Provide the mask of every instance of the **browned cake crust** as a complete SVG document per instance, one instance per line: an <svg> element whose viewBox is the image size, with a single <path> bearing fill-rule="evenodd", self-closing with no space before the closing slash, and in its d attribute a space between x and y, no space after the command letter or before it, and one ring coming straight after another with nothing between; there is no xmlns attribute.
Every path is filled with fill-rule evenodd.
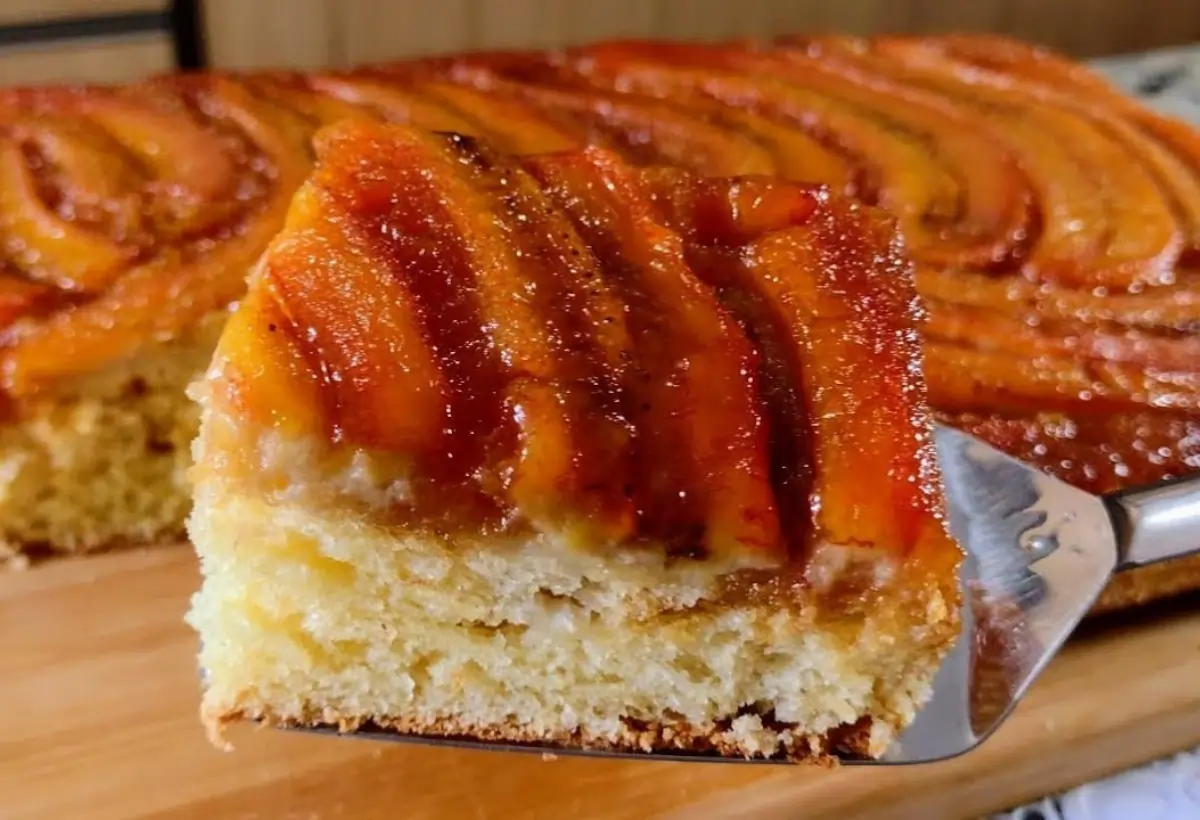
<svg viewBox="0 0 1200 820"><path fill-rule="evenodd" d="M592 736L585 732L532 733L517 726L499 727L493 724L475 724L449 719L422 722L403 718L363 721L358 718L339 719L334 715L312 714L299 720L261 713L229 715L229 721L253 720L266 727L290 729L329 729L341 733L380 732L414 736L429 736L476 743L518 744L550 750L579 749L600 752L630 752L664 755L679 754L706 757L746 757L745 744L729 739L729 722L701 727L679 722L629 722L615 739L607 736ZM830 729L813 742L805 740L787 749L787 759L792 762L831 766L849 760L866 760L878 754L872 739L872 718L865 718L854 723Z"/></svg>
<svg viewBox="0 0 1200 820"><path fill-rule="evenodd" d="M1200 558L1191 557L1124 572L1114 578L1104 590L1089 614L1098 615L1142 605L1154 601L1172 597L1200 589Z"/></svg>

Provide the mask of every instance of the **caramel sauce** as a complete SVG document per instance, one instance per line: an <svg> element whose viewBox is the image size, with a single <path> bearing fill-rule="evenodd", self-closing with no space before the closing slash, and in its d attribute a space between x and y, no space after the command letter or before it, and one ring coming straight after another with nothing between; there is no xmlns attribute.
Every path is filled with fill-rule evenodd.
<svg viewBox="0 0 1200 820"><path fill-rule="evenodd" d="M704 176L755 174L820 184L893 213L929 316L925 322L878 282L908 282L872 219L781 184L687 183L676 197L655 195L653 177L579 153L535 159L529 167L490 157L481 144L430 142L414 145L376 180L330 178L315 212L310 251L346 276L305 276L303 255L275 253L262 310L277 332L242 327L241 340L288 339L276 368L249 367L281 390L291 369L318 380L323 430L329 437L417 454L429 499L454 496L438 520L464 514L500 528L514 525L502 499L515 492L538 516L586 527L599 539L678 531L681 553L748 544L763 554L804 553L815 532L875 542L885 520L909 521L931 483L910 431L920 429L918 388L903 363L919 330L930 402L940 416L1087 489L1106 489L1198 469L1200 278L1200 132L1146 109L1071 61L1001 37L813 37L751 44L610 43L558 52L477 54L318 74L214 74L159 78L116 88L0 89L0 387L6 414L41 391L185 333L199 318L244 296L245 275L285 222L289 201L313 167L312 133L334 120L389 121L477 136L503 153L540 154L601 145L634 166L676 166ZM640 291L647 271L686 270L713 337L710 383L683 384L670 365L696 357L676 347L678 304ZM847 455L823 464L816 396L833 392L870 409L899 444L858 424L850 404L835 409L846 422ZM848 272L822 287L845 297L837 322L799 320L811 304L778 284L807 266ZM924 478L861 491L879 501L839 522L831 499L841 477L886 473ZM702 429L730 435L704 445L744 468L735 482L704 466ZM337 351L365 333L373 346L359 360ZM914 522L889 534L900 544L922 539ZM538 167L575 180L551 191ZM651 234L650 222L681 238L677 248ZM732 407L724 393L758 397L752 406ZM412 188L412 198L392 202L392 186ZM904 317L904 326L884 327L874 315ZM648 444L644 430L662 430L664 445Z"/></svg>
<svg viewBox="0 0 1200 820"><path fill-rule="evenodd" d="M625 416L634 431L632 491L641 534L678 552L703 554L753 548L780 551L776 506L768 486L769 462L762 412L756 401L757 356L741 330L687 265L680 239L657 220L630 169L612 155L594 151L538 158L529 163L550 198L569 215L601 264L603 273L622 301L634 347L631 365L622 385Z"/></svg>
<svg viewBox="0 0 1200 820"><path fill-rule="evenodd" d="M452 137L448 144L466 179L483 193L481 209L494 215L501 242L513 249L506 261L506 276L517 292L501 295L497 322L511 322L514 302L523 304L524 322L508 346L513 378L508 391L508 409L521 432L521 449L508 490L516 505L533 518L560 526L569 519L582 519L593 540L620 540L630 537L636 512L630 488L634 466L630 451L631 428L622 401L622 390L633 356L633 343L622 303L593 252L572 221L548 196L524 167L507 161L473 140ZM514 355L514 342L525 349Z"/></svg>
<svg viewBox="0 0 1200 820"><path fill-rule="evenodd" d="M234 374L247 369L256 377L234 380L243 408L267 422L262 410L285 411L288 430L322 434L335 444L410 457L412 493L391 512L393 518L446 533L548 528L587 532L592 543L655 544L677 558L729 557L748 567L793 567L787 576L799 584L814 545L831 542L885 555L956 554L943 529L919 357L915 288L888 218L814 188L766 178L715 181L680 171L640 171L600 149L520 158L503 155L474 138L347 122L321 133L316 174L300 192L220 355ZM863 597L864 589L847 587L836 594Z"/></svg>
<svg viewBox="0 0 1200 820"><path fill-rule="evenodd" d="M294 150L303 143L279 132L283 114L247 98L238 85L216 78L192 77L156 81L125 89L73 89L7 90L0 93L0 176L0 240L5 253L6 276L0 279L0 304L29 293L30 283L42 286L24 314L13 314L0 330L2 386L15 401L32 395L62 379L93 371L153 341L176 336L205 315L230 303L244 292L245 273L281 225L288 201L311 166Z"/></svg>
<svg viewBox="0 0 1200 820"><path fill-rule="evenodd" d="M697 261L700 275L722 290L747 325L760 328L756 335L767 340L769 381L786 442L779 451L796 453L784 469L783 480L794 496L783 496L782 505L810 507L817 541L846 545L881 545L890 542L904 550L917 542L923 520L938 509L924 382L916 368L921 356L916 329L919 315L909 265L894 242L891 223L874 212L858 208L814 190L781 183L734 184L673 178L660 174L655 176L659 199L686 199L696 187L701 188L698 205L671 211L698 217L692 226L682 223L707 250L724 235L740 234L746 243L732 261L727 253ZM740 201L754 203L741 209L727 203Z"/></svg>

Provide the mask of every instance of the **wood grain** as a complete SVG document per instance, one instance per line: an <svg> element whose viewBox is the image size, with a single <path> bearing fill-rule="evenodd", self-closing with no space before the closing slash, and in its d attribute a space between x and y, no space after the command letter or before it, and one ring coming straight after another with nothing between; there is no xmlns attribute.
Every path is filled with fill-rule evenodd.
<svg viewBox="0 0 1200 820"><path fill-rule="evenodd" d="M277 66L307 68L343 65L346 58L339 34L341 16L333 5L323 0L210 0L202 5L208 63L213 67L237 69Z"/></svg>
<svg viewBox="0 0 1200 820"><path fill-rule="evenodd" d="M32 85L65 82L117 83L139 79L147 75L172 70L175 66L173 45L166 34L146 34L104 39L65 40L36 45L0 47L0 85Z"/></svg>
<svg viewBox="0 0 1200 820"><path fill-rule="evenodd" d="M221 754L206 743L195 716L198 694L194 636L180 620L199 579L190 549L179 547L65 561L0 575L0 701L6 713L0 741L0 815L9 820L86 817L90 820L210 820L214 818L337 820L468 817L485 818L795 818L830 820L973 817L1200 742L1200 610L1183 611L1081 637L1059 658L1009 724L977 752L950 762L918 768L814 770L783 767L662 763L510 755L327 738L246 728L233 733L237 751Z"/></svg>
<svg viewBox="0 0 1200 820"><path fill-rule="evenodd" d="M554 0L391 0L385 4L370 0L206 0L204 4L211 62L215 67L337 66L437 52L500 47L549 47L604 38L648 36L709 39L829 30L858 34L893 32L992 31L1040 41L1081 58L1192 42L1200 38L1200 4L1192 0L984 0L841 0L736 0L593 0L577 3Z"/></svg>
<svg viewBox="0 0 1200 820"><path fill-rule="evenodd" d="M121 13L164 11L168 5L168 0L4 0L0 5L0 25L40 22L77 17L88 17Z"/></svg>

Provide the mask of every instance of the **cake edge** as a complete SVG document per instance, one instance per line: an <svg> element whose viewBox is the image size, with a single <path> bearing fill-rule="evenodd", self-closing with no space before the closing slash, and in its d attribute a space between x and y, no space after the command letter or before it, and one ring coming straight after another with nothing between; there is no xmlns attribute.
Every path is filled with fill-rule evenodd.
<svg viewBox="0 0 1200 820"><path fill-rule="evenodd" d="M425 721L401 717L343 718L334 713L294 717L267 711L244 710L205 720L210 742L225 751L234 749L225 736L225 725L247 721L269 729L333 732L346 737L367 729L372 739L441 742L490 748L494 746L546 753L590 753L636 755L648 757L681 755L703 759L737 758L803 763L829 767L851 759L869 759L878 755L894 735L886 720L867 714L854 723L838 726L820 735L808 736L771 754L762 754L774 730L764 726L759 715L747 714L730 717L728 730L714 723L703 726L677 722L646 723L629 727L617 742L579 732L535 733L516 725L470 724L452 719Z"/></svg>
<svg viewBox="0 0 1200 820"><path fill-rule="evenodd" d="M57 384L50 390L0 409L0 568L19 569L42 559L180 542L186 538L185 518L191 507L191 488L185 473L191 467L190 448L199 428L200 412L184 391L206 368L228 314L225 309L214 311L176 338L147 344L138 354L100 371Z"/></svg>

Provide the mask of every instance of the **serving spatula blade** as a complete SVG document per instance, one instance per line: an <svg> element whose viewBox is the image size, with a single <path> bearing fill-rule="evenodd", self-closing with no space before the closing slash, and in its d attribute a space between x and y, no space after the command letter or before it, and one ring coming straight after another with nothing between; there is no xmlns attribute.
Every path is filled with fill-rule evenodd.
<svg viewBox="0 0 1200 820"><path fill-rule="evenodd" d="M954 756L975 747L996 729L1088 611L1118 565L1118 544L1106 502L1033 468L958 430L938 425L935 438L945 487L951 533L966 552L960 572L963 594L962 633L936 677L933 696L910 727L885 755L882 763L926 762Z"/></svg>

